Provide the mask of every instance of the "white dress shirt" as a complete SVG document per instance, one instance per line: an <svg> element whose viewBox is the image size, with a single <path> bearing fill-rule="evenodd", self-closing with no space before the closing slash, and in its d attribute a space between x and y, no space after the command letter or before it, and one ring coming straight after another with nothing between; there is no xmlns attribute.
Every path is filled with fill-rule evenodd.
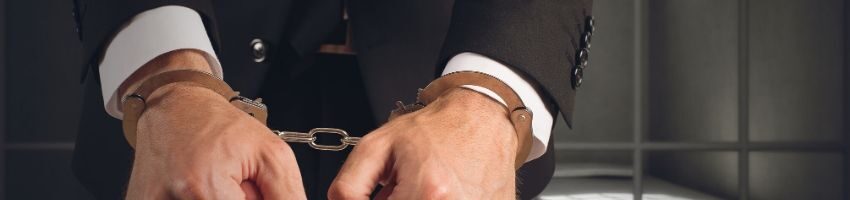
<svg viewBox="0 0 850 200"><path fill-rule="evenodd" d="M117 88L136 70L159 55L172 51L182 49L194 49L202 51L210 64L214 75L222 77L222 69L211 44L200 15L192 9L180 6L164 6L141 13L131 19L127 25L118 32L107 47L103 58L99 65L99 71L103 96L107 113L116 118L121 119L123 115L118 108L118 104L121 98L117 96Z"/></svg>
<svg viewBox="0 0 850 200"><path fill-rule="evenodd" d="M117 88L135 71L149 61L160 55L171 51L183 49L194 49L205 53L205 57L210 64L214 75L222 77L222 69L211 44L201 17L197 12L189 8L181 6L164 6L143 12L132 18L124 28L119 31L108 45L99 67L102 91L107 113L116 118L121 119L123 115L118 108ZM469 52L465 52L452 57L444 70L443 74L459 71L476 71L491 75L503 81L515 91L523 102L533 113L532 127L533 141L532 147L526 162L537 158L545 153L553 124L553 117L546 108L535 87L510 68L500 63L481 55ZM501 98L489 89L472 85L467 85L463 87L477 91L505 104Z"/></svg>

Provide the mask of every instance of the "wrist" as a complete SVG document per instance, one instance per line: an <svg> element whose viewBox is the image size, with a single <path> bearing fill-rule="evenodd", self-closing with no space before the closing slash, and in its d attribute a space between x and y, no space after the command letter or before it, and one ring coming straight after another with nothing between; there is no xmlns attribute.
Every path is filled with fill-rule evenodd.
<svg viewBox="0 0 850 200"><path fill-rule="evenodd" d="M196 137L200 138L199 134L206 134L198 127L203 127L210 124L217 119L231 107L223 97L211 90L194 84L183 82L179 82L165 85L153 91L146 101L146 109L138 116L135 128L136 131L132 134L132 137L125 135L130 143L131 147L144 149L151 147L151 141L183 140L177 138ZM174 144L172 143L162 143L165 144Z"/></svg>
<svg viewBox="0 0 850 200"><path fill-rule="evenodd" d="M484 116L495 116L494 119L500 119L510 125L510 121L507 117L507 111L504 105L484 94L465 88L457 88L445 93L432 103L432 105L446 109L454 109L472 114Z"/></svg>
<svg viewBox="0 0 850 200"><path fill-rule="evenodd" d="M186 117L186 113L214 113L218 111L232 112L241 110L265 124L267 114L265 106L257 101L238 96L238 92L234 91L224 82L206 73L193 70L176 70L158 74L146 80L133 94L125 96L122 102L124 115L123 124L125 136L131 146L135 144L136 133L139 129L140 118L155 120L159 119L150 119L150 114L142 116L146 112L157 112L164 117L169 117L181 122L185 120L194 120L190 117Z"/></svg>
<svg viewBox="0 0 850 200"><path fill-rule="evenodd" d="M165 113L170 113L177 112L188 109L195 109L199 107L206 107L215 104L227 104L227 100L223 97L212 90L189 82L178 82L165 85L153 91L146 101L147 111L142 113L143 115L148 112L165 111Z"/></svg>
<svg viewBox="0 0 850 200"><path fill-rule="evenodd" d="M180 70L194 70L209 73L213 72L202 51L191 49L182 49L164 53L149 61L139 68L132 74L118 87L117 94L122 97L133 91L146 79L157 74L169 71Z"/></svg>
<svg viewBox="0 0 850 200"><path fill-rule="evenodd" d="M444 119L458 120L471 125L478 126L477 130L487 130L478 134L462 133L464 134L479 138L483 141L491 141L497 148L509 150L511 155L516 155L519 147L517 135L515 130L508 116L508 112L504 105L484 94L465 88L452 89L436 99L432 104L425 106L443 113ZM513 162L513 159L507 159Z"/></svg>
<svg viewBox="0 0 850 200"><path fill-rule="evenodd" d="M532 131L531 126L532 114L512 88L497 78L483 73L471 71L459 71L444 75L428 84L425 88L419 91L416 104L404 105L397 103L399 107L391 112L390 120L406 113L414 112L419 109L428 110L422 114L428 114L433 111L452 110L449 115L443 115L441 120L448 119L454 121L460 121L461 126L474 126L479 130L471 131L478 133L490 131L499 133L512 132L515 137L494 137L491 133L490 137L497 138L510 138L514 140L513 144L516 148L510 148L515 156L515 168L517 169L523 165L530 151L532 143ZM477 92L458 90L465 85L478 86L489 90L505 102L501 105L484 94ZM506 123L509 125L506 129L501 126Z"/></svg>

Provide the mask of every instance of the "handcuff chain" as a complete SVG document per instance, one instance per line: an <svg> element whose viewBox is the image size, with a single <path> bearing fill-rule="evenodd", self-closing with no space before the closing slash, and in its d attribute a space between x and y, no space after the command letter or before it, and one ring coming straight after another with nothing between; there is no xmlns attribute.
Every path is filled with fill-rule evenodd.
<svg viewBox="0 0 850 200"><path fill-rule="evenodd" d="M357 144L361 138L349 136L345 130L334 128L315 128L306 133L302 132L286 131L272 130L273 133L283 140L287 142L300 143L306 143L312 148L319 150L334 151L338 151L343 150L350 145L357 145ZM340 144L336 145L331 145L321 144L317 143L317 134L321 133L334 134L341 136Z"/></svg>
<svg viewBox="0 0 850 200"><path fill-rule="evenodd" d="M312 149L331 151L342 151L350 145L354 146L358 144L361 138L361 137L351 137L345 130L336 128L315 128L306 133L302 132L272 130L273 133L286 142L297 143L307 143ZM400 101L396 102L397 108L392 111L390 115L390 120L398 116L416 111L424 107L424 105L419 103L406 105ZM336 145L326 145L317 143L317 139L316 135L320 133L335 134L341 136L340 144Z"/></svg>

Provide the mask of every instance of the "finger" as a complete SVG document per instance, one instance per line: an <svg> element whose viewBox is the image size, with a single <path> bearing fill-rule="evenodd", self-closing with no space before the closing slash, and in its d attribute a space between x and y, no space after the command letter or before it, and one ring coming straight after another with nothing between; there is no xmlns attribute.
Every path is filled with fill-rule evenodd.
<svg viewBox="0 0 850 200"><path fill-rule="evenodd" d="M240 185L240 186L245 194L245 199L248 200L258 200L262 199L262 197L258 190L259 190L255 184L251 181L243 181Z"/></svg>
<svg viewBox="0 0 850 200"><path fill-rule="evenodd" d="M396 184L390 184L386 185L382 188L380 190L376 196L375 199L378 200L384 200L388 199L391 194L392 194Z"/></svg>
<svg viewBox="0 0 850 200"><path fill-rule="evenodd" d="M258 187L262 197L266 199L306 199L301 177L300 172L293 153L290 148L280 141L281 148L277 148L273 150L262 153L261 163L257 166L256 174L252 175Z"/></svg>
<svg viewBox="0 0 850 200"><path fill-rule="evenodd" d="M361 140L362 144L355 147L348 157L329 189L328 196L331 199L368 199L375 187L381 179L387 169L389 162L390 153L388 145L377 143L373 143L369 144L367 140Z"/></svg>

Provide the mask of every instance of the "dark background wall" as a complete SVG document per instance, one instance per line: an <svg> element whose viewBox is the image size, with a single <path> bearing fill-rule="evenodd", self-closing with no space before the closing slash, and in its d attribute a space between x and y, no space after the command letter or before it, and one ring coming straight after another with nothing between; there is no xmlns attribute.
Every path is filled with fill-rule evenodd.
<svg viewBox="0 0 850 200"><path fill-rule="evenodd" d="M9 0L3 2L2 14L4 19L5 48L4 89L5 118L4 173L4 197L8 199L87 199L91 198L76 181L71 172L70 163L82 99L82 86L79 82L80 44L75 34L72 12L72 0Z"/></svg>
<svg viewBox="0 0 850 200"><path fill-rule="evenodd" d="M5 42L5 35L6 33L5 29L6 25L5 14L0 14L0 180L3 180L0 183L0 194L5 194L5 144L6 121L5 117L6 113L5 107L5 89L6 91L5 77L6 73L5 72L6 67L5 52L6 47ZM0 0L0 10L5 11L5 1Z"/></svg>
<svg viewBox="0 0 850 200"><path fill-rule="evenodd" d="M754 142L811 142L847 144L850 107L848 77L848 3L843 0L653 0L642 1L596 0L594 10L598 24L591 56L591 67L579 92L574 130L567 130L561 122L555 132L560 148L576 143L618 143L635 141L634 133L641 133L647 142L738 143L744 137ZM80 46L77 40L71 15L71 1L32 0L0 1L0 79L0 148L0 194L7 199L87 199L91 198L76 181L70 171L70 161L83 89L79 83ZM737 151L659 151L646 151L644 166L649 175L724 198L738 198L741 188L738 182L743 170L748 172L750 198L755 199L839 199L848 186L847 159L840 152L818 151L755 151L742 154ZM559 162L596 162L630 166L635 163L630 151L576 151L570 148L561 148ZM741 155L746 156L747 168L742 170Z"/></svg>

